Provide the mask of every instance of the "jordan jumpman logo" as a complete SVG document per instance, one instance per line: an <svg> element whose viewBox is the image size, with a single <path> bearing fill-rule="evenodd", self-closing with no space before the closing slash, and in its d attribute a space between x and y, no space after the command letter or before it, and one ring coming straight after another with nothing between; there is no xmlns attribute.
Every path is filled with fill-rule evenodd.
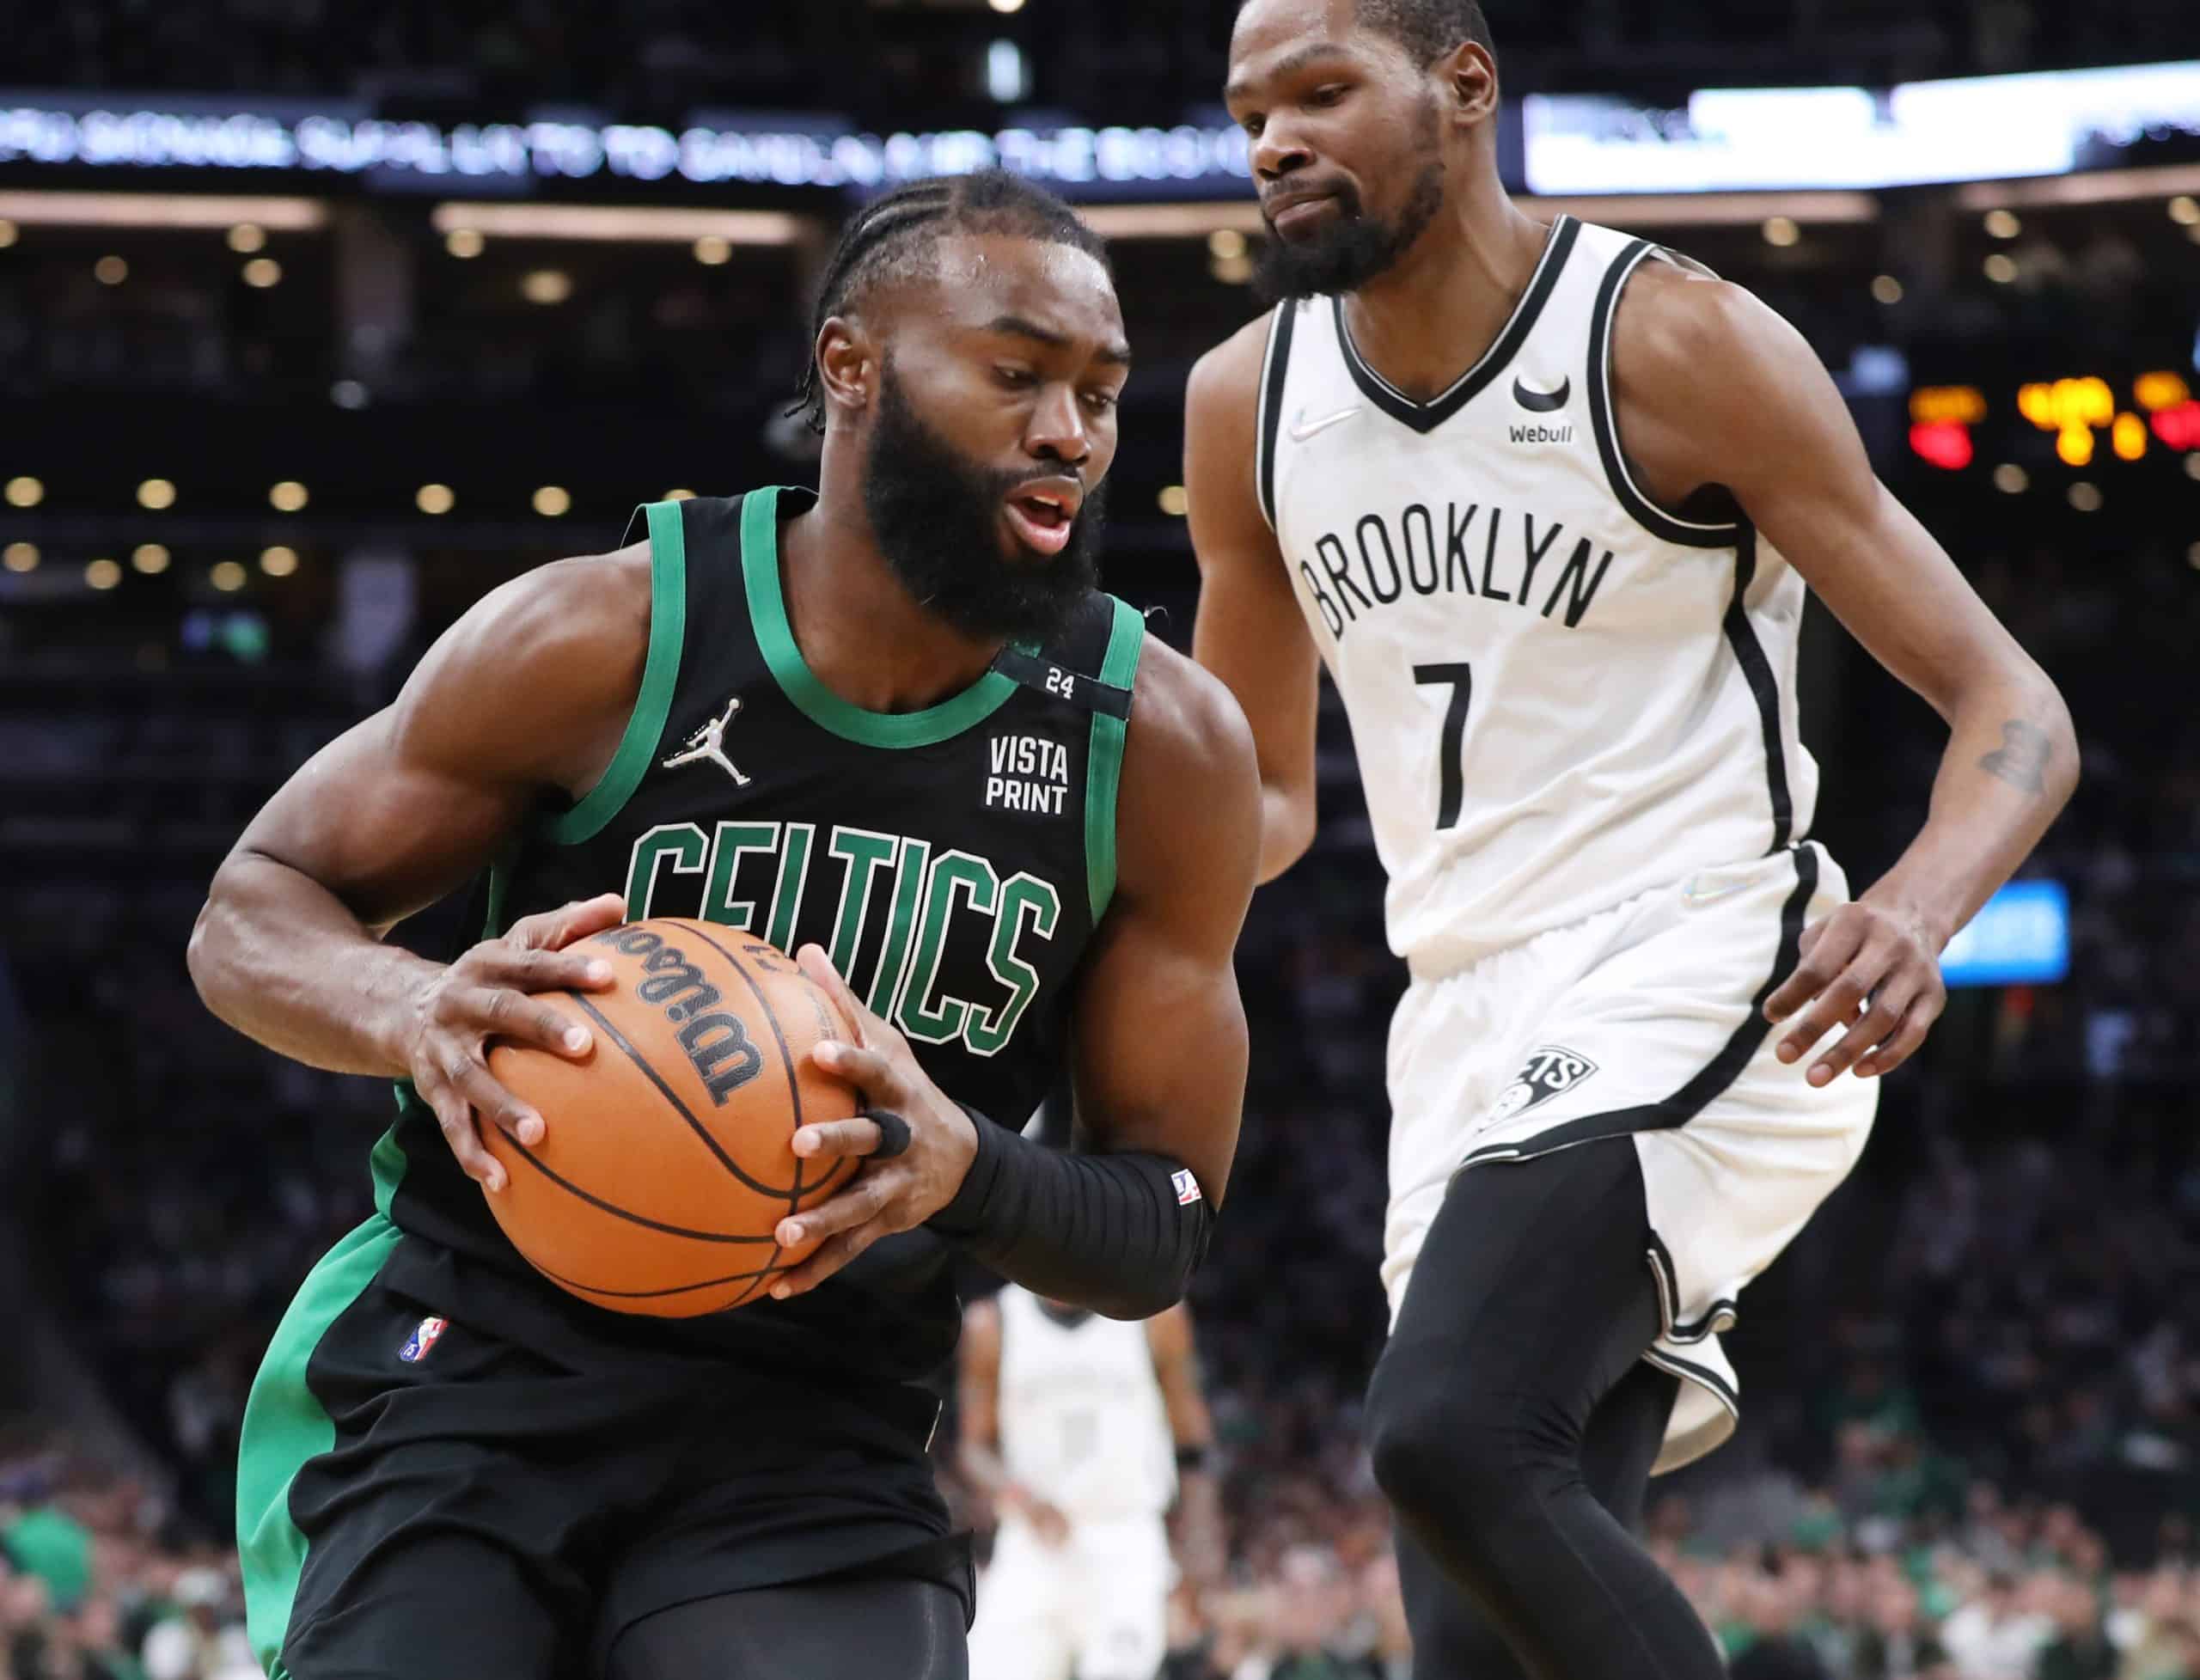
<svg viewBox="0 0 2200 1680"><path fill-rule="evenodd" d="M707 723L688 737L681 751L663 761L663 767L670 769L702 761L714 762L730 775L737 785L747 786L750 780L724 753L723 738L726 729L742 707L738 696L730 699L724 714Z"/></svg>

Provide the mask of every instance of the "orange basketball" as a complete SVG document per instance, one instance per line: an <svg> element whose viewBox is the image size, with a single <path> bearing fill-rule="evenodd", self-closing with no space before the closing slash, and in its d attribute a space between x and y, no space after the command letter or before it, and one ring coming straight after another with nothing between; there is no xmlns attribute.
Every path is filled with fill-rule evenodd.
<svg viewBox="0 0 2200 1680"><path fill-rule="evenodd" d="M544 993L547 1001L588 1027L595 1041L590 1056L578 1062L534 1048L499 1044L488 1055L493 1076L544 1116L545 1138L529 1149L492 1125L481 1129L509 1178L505 1190L486 1199L504 1231L530 1264L577 1297L615 1311L688 1317L730 1308L759 1296L810 1250L781 1249L772 1236L778 1221L829 1198L859 1170L859 1163L803 1161L791 1151L791 1136L800 1124L851 1117L859 1109L855 1091L810 1062L808 1051L822 1038L853 1039L834 1003L773 944L735 930L693 919L655 919L599 933L576 948L612 964L617 984L605 992Z"/></svg>

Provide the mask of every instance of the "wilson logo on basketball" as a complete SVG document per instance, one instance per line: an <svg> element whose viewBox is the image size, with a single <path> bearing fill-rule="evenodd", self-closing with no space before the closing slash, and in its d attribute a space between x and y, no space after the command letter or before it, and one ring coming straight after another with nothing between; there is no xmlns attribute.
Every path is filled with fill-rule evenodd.
<svg viewBox="0 0 2200 1680"><path fill-rule="evenodd" d="M719 1008L724 998L681 948L666 943L659 935L643 927L631 926L599 934L591 943L606 944L627 956L642 957L645 978L636 989L639 999L659 1010L678 1029L675 1036L694 1072L717 1105L723 1106L732 1094L760 1074L763 1060L740 1017Z"/></svg>

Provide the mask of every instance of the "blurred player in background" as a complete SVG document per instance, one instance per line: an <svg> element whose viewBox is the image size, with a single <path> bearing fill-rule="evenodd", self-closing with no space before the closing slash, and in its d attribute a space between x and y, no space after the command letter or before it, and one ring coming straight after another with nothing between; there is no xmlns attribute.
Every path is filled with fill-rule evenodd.
<svg viewBox="0 0 2200 1680"><path fill-rule="evenodd" d="M1254 727L1266 791L1265 879L1305 852L1315 833L1315 723L1324 663L1346 704L1388 887L1389 936L1413 975L1392 1026L1390 1189L1384 1271L1394 1319L1366 1414L1376 1474L1400 1516L1402 1572L1422 1680L1531 1673L1543 1680L1711 1680L1722 1664L1691 1608L1630 1535L1649 1475L1708 1451L1732 1431L1738 1390L1717 1342L1742 1288L1779 1254L1859 1157L1883 1076L1912 1054L1943 1006L1940 951L2030 852L2075 785L2075 740L2059 693L1873 473L1839 393L1801 337L1751 296L1647 241L1513 205L1496 167L1498 68L1474 0L1249 0L1237 15L1227 87L1271 229L1263 273L1281 305L1201 360L1188 395L1186 489L1202 583L1195 652L1236 691ZM1892 870L1857 900L1811 832L1818 773L1798 738L1795 663L1807 582L1880 663L1937 708L1951 731L1926 827Z"/></svg>
<svg viewBox="0 0 2200 1680"><path fill-rule="evenodd" d="M988 1496L1000 1519L991 1564L981 1579L970 1655L975 1680L1151 1680L1164 1658L1171 1564L1164 1516L1174 1497L1181 1509L1184 1573L1205 1585L1219 1580L1224 1558L1218 1488L1207 1464L1213 1431L1200 1384L1190 1315L1182 1304L1141 1323L1118 1323L1012 1286L966 1310L960 1359L961 1462L966 1475Z"/></svg>

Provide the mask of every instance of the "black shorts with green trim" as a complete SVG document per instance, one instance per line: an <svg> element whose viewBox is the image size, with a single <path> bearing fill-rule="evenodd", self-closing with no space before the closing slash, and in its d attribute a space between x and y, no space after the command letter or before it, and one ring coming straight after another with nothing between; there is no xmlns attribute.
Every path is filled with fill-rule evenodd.
<svg viewBox="0 0 2200 1680"><path fill-rule="evenodd" d="M596 1674L620 1631L657 1610L730 1592L845 1575L904 1575L938 1582L973 1599L967 1536L952 1534L926 1453L938 1402L920 1385L853 1386L756 1377L719 1359L636 1359L630 1338L592 1335L586 1310L523 1280L494 1274L376 1216L338 1244L307 1279L273 1340L248 1403L238 1474L239 1535L254 1650L277 1680L564 1679Z"/></svg>

